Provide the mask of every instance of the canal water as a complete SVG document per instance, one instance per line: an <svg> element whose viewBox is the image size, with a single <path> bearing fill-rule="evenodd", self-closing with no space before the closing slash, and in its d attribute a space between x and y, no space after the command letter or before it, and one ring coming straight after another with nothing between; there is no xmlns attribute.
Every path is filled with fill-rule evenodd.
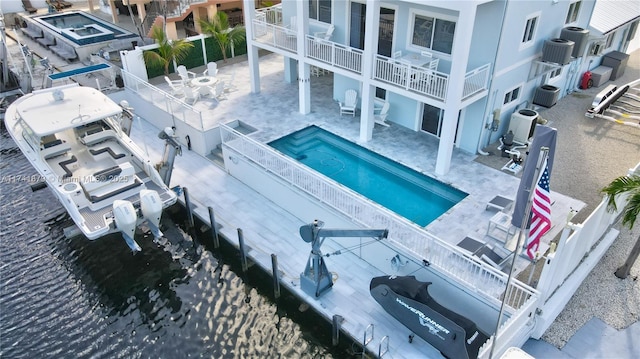
<svg viewBox="0 0 640 359"><path fill-rule="evenodd" d="M22 155L3 127L0 136L0 256L0 358L344 358L359 357L359 347L343 336L338 347L331 346L331 325L285 290L279 299L274 299L270 276L254 266L243 273L236 249L223 240L221 248L214 250L208 241L209 231L199 224L194 231L187 231L184 211L178 204L166 211L161 225L166 237L155 244L152 237L138 234L136 238L144 252L133 255L119 235L111 235L92 242L81 236L70 239L64 238L63 229L72 223L64 209L48 189L33 192L30 186L37 177L36 172Z"/></svg>

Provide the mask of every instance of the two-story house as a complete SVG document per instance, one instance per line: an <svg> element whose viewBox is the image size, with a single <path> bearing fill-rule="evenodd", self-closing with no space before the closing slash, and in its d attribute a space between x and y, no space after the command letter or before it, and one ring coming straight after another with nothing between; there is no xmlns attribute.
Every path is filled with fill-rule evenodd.
<svg viewBox="0 0 640 359"><path fill-rule="evenodd" d="M285 81L299 80L299 111L304 114L311 112L310 89L313 69L327 70L333 73L333 99L343 101L346 89L357 90L360 122L360 141L372 139L375 122L374 111L385 102L389 103L388 122L438 137L439 143L435 173L441 175L448 173L454 147L470 153L482 152L482 148L495 141L507 131L511 114L524 107L536 108L533 99L540 86L548 85L555 89L553 96L560 97L577 88L582 73L598 64L603 51L594 52L593 44L605 41L604 49L624 50L634 36L638 20L637 9L604 24L594 36L589 35L588 26L597 2L584 0L514 1L387 1L286 0L274 7L256 10L253 1L244 0L247 41L253 91L260 91L260 82L257 49L266 49L285 56ZM547 42L559 38L565 27L583 35L567 62L550 62L542 56L544 47L548 44L551 52L564 51L562 43ZM633 3L625 1L603 10L604 17Z"/></svg>

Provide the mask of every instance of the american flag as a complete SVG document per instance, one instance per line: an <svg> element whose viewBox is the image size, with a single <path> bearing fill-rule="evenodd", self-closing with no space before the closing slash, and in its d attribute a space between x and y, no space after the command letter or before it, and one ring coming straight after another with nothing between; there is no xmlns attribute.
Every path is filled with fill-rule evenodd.
<svg viewBox="0 0 640 359"><path fill-rule="evenodd" d="M532 214L528 240L527 245L527 255L533 260L535 257L535 253L538 249L541 237L551 228L551 206L549 184L549 173L546 158L544 164L544 169L534 189L531 208Z"/></svg>

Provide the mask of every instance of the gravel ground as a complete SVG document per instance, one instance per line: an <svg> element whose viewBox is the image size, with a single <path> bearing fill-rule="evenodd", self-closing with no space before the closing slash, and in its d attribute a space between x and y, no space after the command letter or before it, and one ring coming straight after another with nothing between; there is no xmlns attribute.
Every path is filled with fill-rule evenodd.
<svg viewBox="0 0 640 359"><path fill-rule="evenodd" d="M640 320L640 261L639 259L632 268L631 273L625 280L618 279L614 274L615 270L625 261L634 243L640 236L640 224L636 224L631 232L627 227L621 228L619 221L615 226L621 231L619 237L608 250L594 269L581 285L563 310L542 337L543 340L561 349L576 332L592 317L596 317L618 330L623 329Z"/></svg>
<svg viewBox="0 0 640 359"><path fill-rule="evenodd" d="M539 108L540 116L548 121L549 125L558 129L558 140L553 171L551 178L551 190L583 201L588 205L573 218L574 223L582 223L602 200L601 189L618 176L624 175L640 161L640 128L626 126L599 119L590 119L584 116L596 94L609 84L624 85L640 78L640 49L631 54L624 75L599 87L574 92L566 96L550 109ZM620 231L620 235L576 292L567 305L543 336L542 340L560 348L592 317L596 317L618 330L623 329L640 320L640 259L636 262L628 279L621 280L614 276L615 269L624 263L635 241L640 239L640 224L638 219L632 231L618 222L613 226ZM484 150L493 154L488 156L478 156L477 161L499 169L509 159L501 158L495 142ZM522 273L529 273L528 269Z"/></svg>

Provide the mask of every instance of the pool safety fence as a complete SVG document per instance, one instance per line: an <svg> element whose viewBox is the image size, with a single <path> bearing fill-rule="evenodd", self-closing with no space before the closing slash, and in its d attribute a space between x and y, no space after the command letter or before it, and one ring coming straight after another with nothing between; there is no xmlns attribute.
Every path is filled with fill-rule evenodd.
<svg viewBox="0 0 640 359"><path fill-rule="evenodd" d="M298 190L303 192L343 214L359 225L370 228L387 228L389 232L388 243L410 254L417 260L427 259L432 267L454 279L486 298L492 298L498 302L504 297L507 280L506 274L476 259L389 210L371 201L342 185L314 171L292 159L279 153L270 147L246 136L225 125L221 125L222 144L267 172L276 176ZM537 291L523 283L515 281L506 292L507 303L514 313L533 297L537 297ZM452 265L452 258L456 258L457 265Z"/></svg>

